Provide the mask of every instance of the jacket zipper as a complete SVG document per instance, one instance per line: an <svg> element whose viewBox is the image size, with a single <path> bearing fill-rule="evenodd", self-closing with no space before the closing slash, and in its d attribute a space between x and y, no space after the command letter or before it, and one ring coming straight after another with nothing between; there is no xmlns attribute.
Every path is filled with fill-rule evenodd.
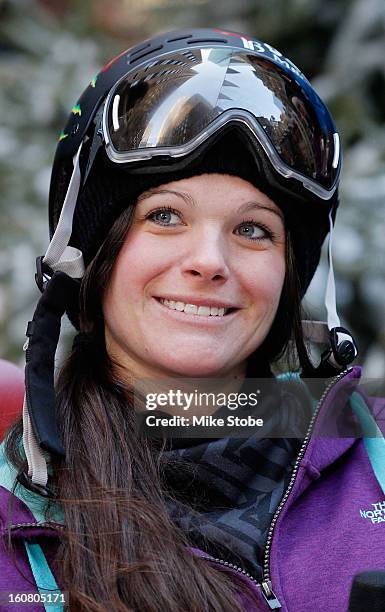
<svg viewBox="0 0 385 612"><path fill-rule="evenodd" d="M204 559L211 561L229 568L247 577L258 589L262 588L263 594L269 605L270 609L277 609L281 607L278 600L271 589L271 582L269 581L263 582L262 584L257 581L254 577L243 569L236 565L218 558L216 558L209 556L203 556Z"/></svg>
<svg viewBox="0 0 385 612"><path fill-rule="evenodd" d="M9 529L13 530L21 528L40 528L45 527L51 529L58 530L62 530L66 527L63 527L65 526L58 523L52 522L42 522L38 523L34 522L35 523L30 523L10 524Z"/></svg>
<svg viewBox="0 0 385 612"><path fill-rule="evenodd" d="M202 557L230 568L249 578L254 584L260 588L265 599L268 604L270 609L280 609L281 605L272 588L270 572L270 551L275 525L294 485L298 471L300 463L305 453L307 447L318 415L326 396L334 385L349 372L353 368L348 368L333 378L325 389L314 412L300 450L294 465L290 481L286 490L279 504L271 522L267 536L264 559L262 582L260 583L251 575L241 568L233 564L220 559L207 556Z"/></svg>

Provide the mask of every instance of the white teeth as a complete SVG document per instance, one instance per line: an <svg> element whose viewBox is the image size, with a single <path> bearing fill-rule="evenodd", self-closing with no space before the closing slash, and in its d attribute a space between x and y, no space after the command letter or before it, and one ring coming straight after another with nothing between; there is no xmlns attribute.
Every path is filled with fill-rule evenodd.
<svg viewBox="0 0 385 612"><path fill-rule="evenodd" d="M195 305L190 304L186 304L185 309L184 307L184 312L188 314L197 314L198 310L198 307Z"/></svg>
<svg viewBox="0 0 385 612"><path fill-rule="evenodd" d="M181 312L183 311L188 314L196 314L200 316L224 316L226 309L223 307L197 306L193 304L184 303L180 301L174 302L176 301L160 298L161 303L170 308Z"/></svg>
<svg viewBox="0 0 385 612"><path fill-rule="evenodd" d="M210 314L210 307L206 306L200 306L198 309L198 315L205 316L209 316Z"/></svg>

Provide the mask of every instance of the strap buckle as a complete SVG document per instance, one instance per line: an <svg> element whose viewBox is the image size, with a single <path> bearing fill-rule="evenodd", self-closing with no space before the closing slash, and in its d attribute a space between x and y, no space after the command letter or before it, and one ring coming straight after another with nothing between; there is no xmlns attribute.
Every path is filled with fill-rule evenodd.
<svg viewBox="0 0 385 612"><path fill-rule="evenodd" d="M35 280L39 290L43 293L45 289L47 284L54 272L43 260L45 256L38 256L36 259L36 267Z"/></svg>
<svg viewBox="0 0 385 612"><path fill-rule="evenodd" d="M53 490L50 487L41 485L33 482L31 478L24 472L22 472L17 475L16 480L23 486L27 489L44 497L49 498L56 498L57 496Z"/></svg>
<svg viewBox="0 0 385 612"><path fill-rule="evenodd" d="M327 363L335 367L346 367L357 357L358 353L357 346L352 335L346 328L340 327L335 327L330 330L330 348L321 355L321 363Z"/></svg>

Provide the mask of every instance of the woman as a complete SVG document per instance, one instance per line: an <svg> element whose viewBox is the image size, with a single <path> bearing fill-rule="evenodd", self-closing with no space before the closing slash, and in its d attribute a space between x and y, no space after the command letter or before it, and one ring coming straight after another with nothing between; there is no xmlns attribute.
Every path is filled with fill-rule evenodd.
<svg viewBox="0 0 385 612"><path fill-rule="evenodd" d="M53 169L50 196L51 243L44 257L38 258L37 281L43 294L27 330L26 398L22 421L9 432L4 448L1 477L3 536L1 591L11 581L17 590L46 597L49 587L74 610L288 610L346 610L352 576L360 570L382 567L384 552L377 526L365 519L365 512L383 500L382 482L374 449L353 435L339 439L334 431L349 398L357 418L375 425L361 393L354 394L360 375L360 368L346 368L357 354L352 337L338 324L331 272L326 302L329 327L312 325L312 331L330 344L316 370L308 356L301 323L300 302L316 270L323 240L333 224L338 203L340 164L339 140L332 118L299 69L272 47L241 35L211 29L166 34L127 51L107 65L80 98L60 139ZM251 377L267 380L270 387L261 404L266 426L262 434L251 428L244 436L188 434L161 441L138 428L134 391L142 379L208 379L217 393L223 383L234 392L242 391ZM53 388L54 356L64 310L80 332ZM299 371L286 382L272 374L271 366L283 355ZM308 388L297 375L316 377ZM319 396L316 408L310 392Z"/></svg>

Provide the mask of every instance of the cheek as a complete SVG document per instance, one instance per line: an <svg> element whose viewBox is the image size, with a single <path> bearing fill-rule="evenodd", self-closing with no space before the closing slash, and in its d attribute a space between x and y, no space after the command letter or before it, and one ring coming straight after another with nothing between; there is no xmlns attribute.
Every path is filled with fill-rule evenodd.
<svg viewBox="0 0 385 612"><path fill-rule="evenodd" d="M248 267L247 276L247 284L250 295L257 306L265 307L270 305L275 306L278 304L282 290L285 276L285 260L283 254L278 253L273 256L267 254L263 257L253 266Z"/></svg>
<svg viewBox="0 0 385 612"><path fill-rule="evenodd" d="M134 303L140 301L144 294L146 288L152 280L162 274L171 264L172 250L168 249L160 248L159 241L153 240L150 235L134 231L127 237L126 241L119 254L112 272L111 279L106 295L106 301L113 302L117 305L122 304Z"/></svg>

